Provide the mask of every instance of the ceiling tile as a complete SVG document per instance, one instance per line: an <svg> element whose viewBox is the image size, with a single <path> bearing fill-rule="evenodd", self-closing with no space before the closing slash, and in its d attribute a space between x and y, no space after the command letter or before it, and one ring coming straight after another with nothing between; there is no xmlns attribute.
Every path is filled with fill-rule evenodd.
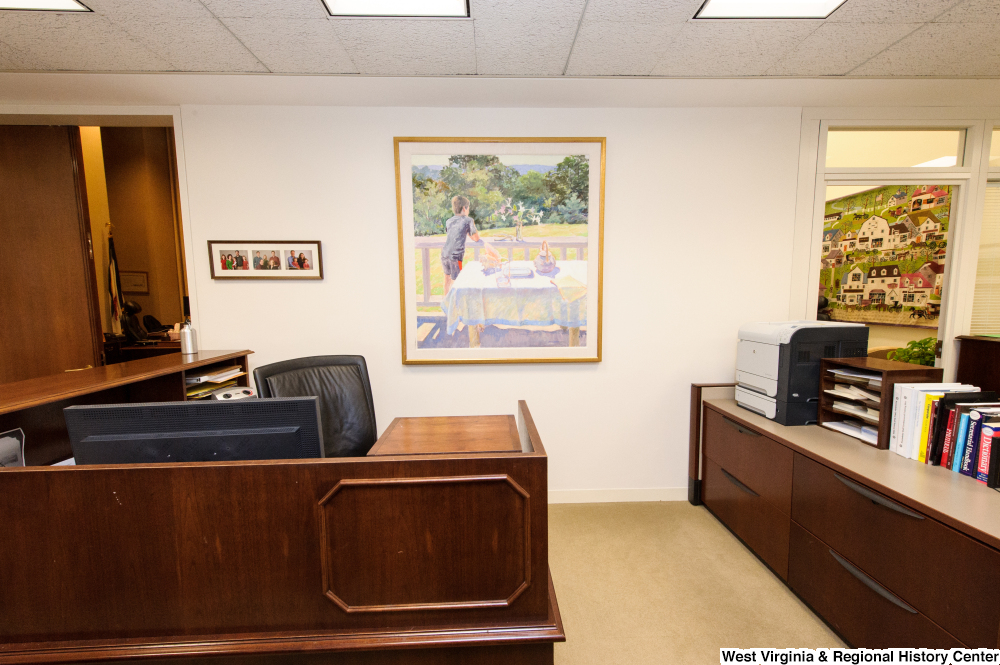
<svg viewBox="0 0 1000 665"><path fill-rule="evenodd" d="M402 76L411 75L456 75L476 73L476 57L473 21L462 19L331 19L335 32L361 74Z"/></svg>
<svg viewBox="0 0 1000 665"><path fill-rule="evenodd" d="M567 74L577 76L647 76L664 54L671 41L682 28L683 23L667 24L656 22L644 22L636 24L615 21L591 20L588 8L588 16L585 20L576 39Z"/></svg>
<svg viewBox="0 0 1000 665"><path fill-rule="evenodd" d="M920 27L920 25L903 23L891 25L867 24L826 23L801 42L790 52L767 71L766 75L812 76L844 75L867 60Z"/></svg>
<svg viewBox="0 0 1000 665"><path fill-rule="evenodd" d="M193 72L244 72L267 71L265 67L218 19L204 18L136 20L116 21L117 25L128 31L131 35L172 64L175 69Z"/></svg>
<svg viewBox="0 0 1000 665"><path fill-rule="evenodd" d="M997 38L997 26L989 24L959 24L929 23L849 73L854 76L995 76L1000 75L1000 42ZM928 84L927 91L933 91L933 84Z"/></svg>
<svg viewBox="0 0 1000 665"><path fill-rule="evenodd" d="M565 17L546 21L500 20L489 19L475 20L475 40L478 74L489 75L547 76L562 74L569 56L578 25L578 18Z"/></svg>
<svg viewBox="0 0 1000 665"><path fill-rule="evenodd" d="M898 24L896 23L923 23L933 19L957 4L962 0L847 0L847 2L835 11L826 21L833 22Z"/></svg>
<svg viewBox="0 0 1000 665"><path fill-rule="evenodd" d="M682 23L692 18L705 0L590 0L587 7L585 20L626 22L638 26L648 23Z"/></svg>
<svg viewBox="0 0 1000 665"><path fill-rule="evenodd" d="M823 23L818 20L756 20L752 21L691 21L685 24L664 51L658 64L652 70L651 75L692 77L703 76L760 76Z"/></svg>
<svg viewBox="0 0 1000 665"><path fill-rule="evenodd" d="M250 51L273 73L358 73L357 69L335 33L332 20L326 19L290 19L286 20L229 18L222 21Z"/></svg>
<svg viewBox="0 0 1000 665"><path fill-rule="evenodd" d="M106 16L110 19L121 21L136 21L167 18L208 18L212 16L208 9L198 0L159 0L153 1L119 0L83 0L86 5L96 13Z"/></svg>
<svg viewBox="0 0 1000 665"><path fill-rule="evenodd" d="M1000 4L995 0L965 0L950 10L937 17L935 22L978 23L1000 23Z"/></svg>
<svg viewBox="0 0 1000 665"><path fill-rule="evenodd" d="M7 12L0 16L0 40L28 57L38 69L57 71L164 71L172 69L171 64L99 14L90 13Z"/></svg>
<svg viewBox="0 0 1000 665"><path fill-rule="evenodd" d="M321 0L280 0L276 1L248 0L202 0L205 6L216 16L222 18L266 18L289 19L324 19L329 18L329 14Z"/></svg>
<svg viewBox="0 0 1000 665"><path fill-rule="evenodd" d="M0 43L0 70L7 71L14 71L35 69L27 55L4 43Z"/></svg>
<svg viewBox="0 0 1000 665"><path fill-rule="evenodd" d="M529 23L543 21L556 21L563 22L569 20L577 24L587 0L469 0L471 18L478 20L509 20L521 23Z"/></svg>

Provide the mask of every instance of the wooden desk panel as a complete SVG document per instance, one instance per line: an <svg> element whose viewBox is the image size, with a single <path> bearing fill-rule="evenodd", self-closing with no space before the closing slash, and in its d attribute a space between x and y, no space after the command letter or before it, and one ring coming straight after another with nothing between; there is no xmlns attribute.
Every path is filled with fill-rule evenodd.
<svg viewBox="0 0 1000 665"><path fill-rule="evenodd" d="M368 454L372 456L411 454L477 452L521 452L522 447L514 415L495 416L443 417L413 418L395 418Z"/></svg>
<svg viewBox="0 0 1000 665"><path fill-rule="evenodd" d="M350 652L344 663L408 663L379 650L438 649L438 658L416 662L552 663L551 643L565 639L547 566L547 458L524 402L517 423L530 439L528 453L466 453L251 462L20 468L0 470L0 508L7 516L0 565L0 664L221 656ZM518 661L521 650L532 656Z"/></svg>

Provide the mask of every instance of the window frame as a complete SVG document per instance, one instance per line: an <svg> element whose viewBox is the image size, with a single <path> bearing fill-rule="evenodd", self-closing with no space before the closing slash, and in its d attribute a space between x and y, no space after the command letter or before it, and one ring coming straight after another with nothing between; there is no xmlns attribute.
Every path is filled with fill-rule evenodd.
<svg viewBox="0 0 1000 665"><path fill-rule="evenodd" d="M946 381L953 380L957 369L957 337L970 331L980 233L987 180L1000 180L1000 167L989 167L990 143L993 127L1000 128L1000 108L805 108L802 115L791 290L788 313L792 319L816 320L817 310L820 257L827 185L880 186L889 184L916 185L932 183L953 186L949 230L949 257L945 265L942 305L937 334L942 351L936 366L943 367ZM963 165L954 167L890 167L826 168L825 163L827 136L831 128L896 129L964 129L966 138Z"/></svg>

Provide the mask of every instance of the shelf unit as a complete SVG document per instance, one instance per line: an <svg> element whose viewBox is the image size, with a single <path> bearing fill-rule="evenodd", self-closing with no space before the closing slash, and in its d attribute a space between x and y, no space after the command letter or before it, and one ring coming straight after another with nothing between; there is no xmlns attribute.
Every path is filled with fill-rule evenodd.
<svg viewBox="0 0 1000 665"><path fill-rule="evenodd" d="M831 369L855 370L881 376L882 384L880 389L862 387L866 391L878 394L880 398L877 442L874 446L880 449L888 449L891 426L893 388L896 383L934 383L941 382L943 377L943 369L881 359L864 357L864 358L821 359L821 377L819 397L818 423L837 422L853 416L833 410L833 402L840 400L863 404L867 401L859 399L852 400L832 395L824 391L833 388L838 381L834 375L830 373ZM847 383L842 378L839 383ZM858 438L867 445L871 444Z"/></svg>

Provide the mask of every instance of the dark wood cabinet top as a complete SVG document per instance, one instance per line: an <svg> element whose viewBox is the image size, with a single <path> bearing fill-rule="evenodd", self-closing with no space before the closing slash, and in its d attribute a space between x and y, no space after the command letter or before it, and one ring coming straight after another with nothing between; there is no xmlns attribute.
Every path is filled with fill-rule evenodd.
<svg viewBox="0 0 1000 665"><path fill-rule="evenodd" d="M706 406L728 418L748 426L849 478L865 485L899 502L936 519L967 535L1000 550L1000 493L970 478L941 467L923 464L900 456L890 450L876 449L848 436L817 426L786 427L739 407L734 400L705 400Z"/></svg>
<svg viewBox="0 0 1000 665"><path fill-rule="evenodd" d="M192 369L252 354L250 350L225 350L221 351L203 351L190 355L171 354L60 374L36 378L0 385L0 414L7 413L58 401L70 397L92 393L119 386Z"/></svg>
<svg viewBox="0 0 1000 665"><path fill-rule="evenodd" d="M439 453L502 452L521 452L522 448L515 418L510 415L493 416L443 417L395 418L368 454L373 456Z"/></svg>

